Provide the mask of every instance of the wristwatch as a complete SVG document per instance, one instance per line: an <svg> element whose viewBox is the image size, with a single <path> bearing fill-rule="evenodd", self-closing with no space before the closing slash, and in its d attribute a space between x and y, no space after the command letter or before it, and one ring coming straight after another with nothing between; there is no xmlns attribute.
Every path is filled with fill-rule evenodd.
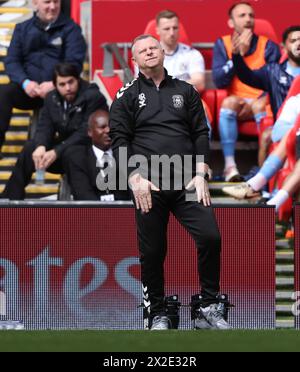
<svg viewBox="0 0 300 372"><path fill-rule="evenodd" d="M195 174L196 176L200 176L204 178L205 180L209 180L209 176L208 173L200 172L196 172Z"/></svg>

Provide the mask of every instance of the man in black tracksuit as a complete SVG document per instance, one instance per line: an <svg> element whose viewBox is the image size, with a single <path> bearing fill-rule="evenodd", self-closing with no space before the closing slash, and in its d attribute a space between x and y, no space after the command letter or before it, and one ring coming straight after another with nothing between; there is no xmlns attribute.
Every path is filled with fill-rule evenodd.
<svg viewBox="0 0 300 372"><path fill-rule="evenodd" d="M221 239L213 210L210 204L210 198L206 176L208 169L207 165L209 148L208 129L203 108L198 94L191 84L169 77L163 67L164 53L158 41L149 35L141 35L133 42L133 58L140 71L139 77L119 91L111 107L110 118L112 145L115 157L121 163L119 148L127 149L128 161L132 155L143 155L146 160L142 167L129 166L125 171L130 172L128 182L131 187L136 208L136 216L144 297L150 301L150 314L152 321L152 330L161 330L170 328L164 303L164 272L163 267L167 249L166 237L169 215L171 211L179 221L192 235L196 242L198 250L198 267L203 303L198 312L199 316L195 324L195 328L218 328L226 329L231 328L220 314L216 298L219 292ZM167 190L164 186L165 174L160 172L156 182L148 177L150 173L147 164L153 168L153 156L162 155L172 156L177 154L181 157L189 155L195 159L197 154L203 156L195 165L190 181L186 187L182 183L179 191L177 174L179 169L174 166L168 178L177 179L177 184ZM187 201L187 189L196 189L197 201Z"/></svg>
<svg viewBox="0 0 300 372"><path fill-rule="evenodd" d="M46 97L45 102L40 114L36 132L33 140L27 142L22 151L14 168L11 176L1 197L13 200L19 200L24 199L26 186L30 181L32 174L35 170L43 169L53 173L68 173L69 158L73 156L72 149L72 145L84 145L88 143L89 139L87 132L87 125L89 116L98 109L108 110L106 99L99 90L98 86L80 79L79 73L75 65L67 63L62 63L55 66L53 82L56 89L50 92Z"/></svg>

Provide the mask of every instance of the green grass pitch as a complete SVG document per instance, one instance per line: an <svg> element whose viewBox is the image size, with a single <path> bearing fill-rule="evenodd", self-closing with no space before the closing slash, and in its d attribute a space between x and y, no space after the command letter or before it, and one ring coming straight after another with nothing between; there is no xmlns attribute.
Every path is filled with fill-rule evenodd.
<svg viewBox="0 0 300 372"><path fill-rule="evenodd" d="M0 331L0 351L93 351L116 352L136 352L140 351L149 352L190 352L213 351L300 351L300 332L296 330L243 330L221 331L182 331L178 330L153 332L149 331L50 331L6 331Z"/></svg>

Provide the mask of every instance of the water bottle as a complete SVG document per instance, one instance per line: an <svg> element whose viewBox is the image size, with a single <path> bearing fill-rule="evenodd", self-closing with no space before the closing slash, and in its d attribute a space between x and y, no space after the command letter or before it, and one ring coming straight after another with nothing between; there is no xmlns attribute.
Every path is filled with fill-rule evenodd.
<svg viewBox="0 0 300 372"><path fill-rule="evenodd" d="M45 176L45 169L37 169L35 175L35 184L38 185L42 185L44 184Z"/></svg>

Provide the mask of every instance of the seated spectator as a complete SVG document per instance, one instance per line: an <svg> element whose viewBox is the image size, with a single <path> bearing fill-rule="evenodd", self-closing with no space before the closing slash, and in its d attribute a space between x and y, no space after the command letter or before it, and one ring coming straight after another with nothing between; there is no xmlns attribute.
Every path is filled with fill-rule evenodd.
<svg viewBox="0 0 300 372"><path fill-rule="evenodd" d="M170 75L194 85L197 90L201 93L205 88L205 63L202 54L197 50L186 44L179 42L179 38L180 24L178 15L174 11L168 10L163 10L156 15L156 24L157 26L156 31L158 35L165 54L164 65ZM210 137L211 135L211 124L209 119L210 115L208 107L204 101L202 101L205 110L207 121L210 131ZM138 68L135 64L135 75L138 76Z"/></svg>
<svg viewBox="0 0 300 372"><path fill-rule="evenodd" d="M105 180L107 172L107 167L115 165L112 153L109 123L109 115L107 111L101 110L97 110L89 116L88 125L88 132L91 142L85 146L71 146L72 157L70 157L68 165L69 169L68 174L71 190L74 200L99 200L103 201L126 200L130 200L130 196L127 190L123 191L118 190L118 177L112 189L101 190L100 183L108 184Z"/></svg>
<svg viewBox="0 0 300 372"><path fill-rule="evenodd" d="M277 211L285 202L289 197L292 197L295 192L299 191L300 185L300 131L298 131L296 135L297 136L296 147L296 155L297 161L294 168L292 172L285 181L281 189L279 189L275 195L267 202L267 205L275 205Z"/></svg>
<svg viewBox="0 0 300 372"><path fill-rule="evenodd" d="M239 78L244 83L254 87L254 88L261 89L269 93L271 106L274 118L276 118L279 109L285 99L294 78L300 74L300 26L291 26L284 31L282 39L285 51L287 55L287 59L281 63L272 62L258 69L252 70L246 65L240 53L240 41L236 40L233 49L233 64ZM272 128L268 128L263 134L259 154L260 159L264 158L271 140L271 134Z"/></svg>
<svg viewBox="0 0 300 372"><path fill-rule="evenodd" d="M238 121L252 120L253 116L258 125L263 117L266 116L266 105L268 102L268 98L263 90L253 88L241 82L236 73L236 70L233 64L233 46L238 45L238 49L249 69L257 69L268 63L279 61L280 56L280 52L279 48L275 43L263 36L258 36L253 33L255 20L253 7L248 2L241 2L233 5L229 10L229 16L228 25L233 30L233 34L224 36L218 39L215 44L213 56L213 76L215 84L218 88L227 89L229 96L224 99L220 112L219 128L222 147L225 160L224 175L226 181L234 182L242 180L235 161L235 146L238 135Z"/></svg>
<svg viewBox="0 0 300 372"><path fill-rule="evenodd" d="M158 35L165 54L164 65L170 75L187 82L191 84L201 93L205 88L205 63L202 54L197 50L185 44L178 41L179 39L180 24L178 15L174 12L170 10L164 10L156 15L157 33ZM211 124L209 118L210 115L208 107L204 101L202 101L205 111L211 137Z"/></svg>
<svg viewBox="0 0 300 372"><path fill-rule="evenodd" d="M87 125L88 119L91 113L98 109L108 110L105 97L100 92L98 87L94 84L90 84L80 79L77 67L71 64L66 63L62 63L55 66L53 82L55 90L49 92L45 99L45 103L41 111L34 140L27 142L21 153L5 188L2 197L14 200L19 200L24 199L26 186L30 181L34 170L47 169L49 172L63 174L67 168L68 158L72 156L71 146L78 144L86 144L88 140L87 131Z"/></svg>
<svg viewBox="0 0 300 372"><path fill-rule="evenodd" d="M235 70L240 80L244 83L256 88L261 89L269 93L272 110L274 117L276 117L278 111L286 97L292 82L296 76L300 75L300 26L291 26L284 31L282 38L285 51L288 58L281 63L274 62L265 64L263 67L256 69L249 69L240 53L240 43L237 39L234 45L232 59Z"/></svg>
<svg viewBox="0 0 300 372"><path fill-rule="evenodd" d="M205 87L205 66L204 59L201 53L188 45L178 42L179 36L179 17L175 12L168 10L164 10L157 14L156 18L157 30L157 34L159 35L160 41L165 53L164 66L170 75L194 85L199 92L203 91Z"/></svg>
<svg viewBox="0 0 300 372"><path fill-rule="evenodd" d="M224 193L239 199L254 199L260 197L260 191L278 171L283 165L286 158L286 141L290 131L293 127L300 112L300 94L289 98L284 105L283 109L274 126L272 133L272 138L274 142L280 141L275 150L270 154L257 174L246 182L239 185L225 187L222 189Z"/></svg>
<svg viewBox="0 0 300 372"><path fill-rule="evenodd" d="M5 62L5 69L11 81L8 84L0 85L0 150L5 139L5 134L10 122L13 107L20 109L33 109L40 108L43 104L43 100L47 93L54 89L52 79L55 65L61 62L66 62L73 63L80 74L86 51L86 45L79 26L75 24L72 20L60 12L61 6L61 0L32 0L36 10L32 18L16 25Z"/></svg>

